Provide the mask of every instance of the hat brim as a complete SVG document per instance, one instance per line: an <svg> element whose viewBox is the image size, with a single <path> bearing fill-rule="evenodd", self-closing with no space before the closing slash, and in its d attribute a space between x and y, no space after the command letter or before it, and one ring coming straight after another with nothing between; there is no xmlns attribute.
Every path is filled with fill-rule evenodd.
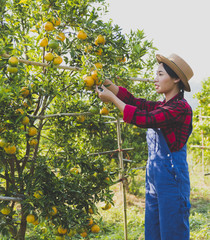
<svg viewBox="0 0 210 240"><path fill-rule="evenodd" d="M172 61L169 59L159 54L158 55L157 53L156 58L159 64L160 63L164 63L172 69L178 76L183 83L184 85L184 90L190 92L191 90L190 86L186 77L179 67Z"/></svg>

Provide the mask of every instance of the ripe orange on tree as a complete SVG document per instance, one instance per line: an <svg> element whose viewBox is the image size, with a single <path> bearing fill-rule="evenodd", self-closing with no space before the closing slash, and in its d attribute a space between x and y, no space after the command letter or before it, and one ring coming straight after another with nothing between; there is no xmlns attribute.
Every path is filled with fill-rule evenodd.
<svg viewBox="0 0 210 240"><path fill-rule="evenodd" d="M88 226L91 226L93 223L93 219L91 217L89 220Z"/></svg>
<svg viewBox="0 0 210 240"><path fill-rule="evenodd" d="M33 214L29 214L28 216L27 214L26 220L28 223L32 223L36 221L34 220L36 220L34 215Z"/></svg>
<svg viewBox="0 0 210 240"><path fill-rule="evenodd" d="M26 116L21 120L23 121L21 121L23 125L28 125L30 121L28 117Z"/></svg>
<svg viewBox="0 0 210 240"><path fill-rule="evenodd" d="M54 17L52 20L53 25L55 26L59 26L61 23L61 19L58 17Z"/></svg>
<svg viewBox="0 0 210 240"><path fill-rule="evenodd" d="M20 113L22 116L24 114L24 110L20 108L18 109L17 110L16 108L15 113L18 114Z"/></svg>
<svg viewBox="0 0 210 240"><path fill-rule="evenodd" d="M104 36L100 34L100 36L99 34L95 40L95 44L97 44L95 45L102 44L104 45L106 41Z"/></svg>
<svg viewBox="0 0 210 240"><path fill-rule="evenodd" d="M37 136L37 129L34 127L30 127L28 130L28 135L31 137L35 136L36 134Z"/></svg>
<svg viewBox="0 0 210 240"><path fill-rule="evenodd" d="M58 56L56 56L53 60L53 64L57 65L61 64L63 60L62 57Z"/></svg>
<svg viewBox="0 0 210 240"><path fill-rule="evenodd" d="M95 83L93 78L90 76L84 76L83 79L85 83L86 86L88 87L92 87L94 84Z"/></svg>
<svg viewBox="0 0 210 240"><path fill-rule="evenodd" d="M94 48L90 45L86 46L85 46L84 50L86 53L91 52L91 50Z"/></svg>
<svg viewBox="0 0 210 240"><path fill-rule="evenodd" d="M100 48L96 51L96 55L97 55L101 56L103 52L103 50L104 49Z"/></svg>
<svg viewBox="0 0 210 240"><path fill-rule="evenodd" d="M24 87L20 90L20 94L25 98L30 94L30 92L28 88L29 87Z"/></svg>
<svg viewBox="0 0 210 240"><path fill-rule="evenodd" d="M111 207L111 203L106 203L104 207L102 207L102 210L109 210Z"/></svg>
<svg viewBox="0 0 210 240"><path fill-rule="evenodd" d="M36 139L32 139L29 141L29 145L33 147L34 147L38 144L38 140Z"/></svg>
<svg viewBox="0 0 210 240"><path fill-rule="evenodd" d="M85 40L87 38L87 34L82 30L80 30L77 35L77 38L81 40Z"/></svg>
<svg viewBox="0 0 210 240"><path fill-rule="evenodd" d="M87 232L85 231L79 234L84 238L87 237Z"/></svg>
<svg viewBox="0 0 210 240"><path fill-rule="evenodd" d="M104 107L100 110L100 114L103 115L108 115L109 114L109 110L105 107Z"/></svg>
<svg viewBox="0 0 210 240"><path fill-rule="evenodd" d="M44 38L40 40L39 45L41 47L46 47L48 44L48 39L46 38Z"/></svg>
<svg viewBox="0 0 210 240"><path fill-rule="evenodd" d="M58 228L58 233L63 235L67 233L67 229L62 227L61 224Z"/></svg>
<svg viewBox="0 0 210 240"><path fill-rule="evenodd" d="M44 24L44 28L46 31L50 31L54 30L54 26L53 23L52 23L49 21L48 21Z"/></svg>
<svg viewBox="0 0 210 240"><path fill-rule="evenodd" d="M14 67L10 65L8 65L7 68L7 72L12 73L17 73L18 72L18 68L16 67Z"/></svg>
<svg viewBox="0 0 210 240"><path fill-rule="evenodd" d="M36 199L41 199L43 196L43 192L40 190L37 191L33 193L35 194L33 194Z"/></svg>
<svg viewBox="0 0 210 240"><path fill-rule="evenodd" d="M86 119L84 115L79 115L81 116L77 116L77 121L81 123L85 121L85 119Z"/></svg>
<svg viewBox="0 0 210 240"><path fill-rule="evenodd" d="M94 213L92 208L89 208L88 211L91 215L92 214Z"/></svg>
<svg viewBox="0 0 210 240"><path fill-rule="evenodd" d="M56 40L57 39L63 42L66 38L64 33L62 32L58 33L58 35L56 36Z"/></svg>
<svg viewBox="0 0 210 240"><path fill-rule="evenodd" d="M48 61L48 62L53 60L54 56L51 52L48 52L44 57L45 60Z"/></svg>
<svg viewBox="0 0 210 240"><path fill-rule="evenodd" d="M13 66L17 66L19 61L18 61L17 57L11 56L13 57L10 57L8 61L9 65Z"/></svg>
<svg viewBox="0 0 210 240"><path fill-rule="evenodd" d="M49 214L52 216L55 216L56 215L58 211L56 207L54 206L53 205Z"/></svg>
<svg viewBox="0 0 210 240"><path fill-rule="evenodd" d="M94 64L96 68L102 69L103 66L102 63L98 62Z"/></svg>
<svg viewBox="0 0 210 240"><path fill-rule="evenodd" d="M100 227L99 226L95 224L95 226L94 224L91 228L91 232L96 233L98 233L100 231Z"/></svg>
<svg viewBox="0 0 210 240"><path fill-rule="evenodd" d="M39 222L37 218L34 222L31 223L36 226L37 224L38 226Z"/></svg>
<svg viewBox="0 0 210 240"><path fill-rule="evenodd" d="M15 154L16 150L16 146L14 145L9 144L5 146L4 149L7 154Z"/></svg>
<svg viewBox="0 0 210 240"><path fill-rule="evenodd" d="M9 215L11 211L11 210L7 205L5 208L4 206L1 210L1 213L4 215Z"/></svg>

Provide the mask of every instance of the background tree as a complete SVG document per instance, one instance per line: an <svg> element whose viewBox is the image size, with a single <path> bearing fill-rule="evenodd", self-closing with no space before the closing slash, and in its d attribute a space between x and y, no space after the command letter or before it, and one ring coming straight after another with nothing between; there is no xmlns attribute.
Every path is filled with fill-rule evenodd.
<svg viewBox="0 0 210 240"><path fill-rule="evenodd" d="M209 173L209 163L210 165L209 158L210 154L209 150L210 144L210 129L209 125L210 113L210 100L209 96L210 88L210 78L208 78L202 81L202 87L201 91L196 94L195 95L195 96L198 100L199 106L195 109L193 119L193 130L192 134L189 139L189 146L193 146L190 148L190 160L194 167L199 166L201 166L202 162L202 153L201 148L203 145L207 147L203 149L203 153L205 157L204 162L205 173ZM193 147L194 146L200 146L200 150L199 151L197 147Z"/></svg>
<svg viewBox="0 0 210 240"><path fill-rule="evenodd" d="M128 77L150 77L154 64L154 48L152 43L145 39L144 32L140 30L134 31L127 35L123 35L119 26L113 24L112 21L104 22L100 18L102 13L108 11L104 0L87 1L83 0L66 1L62 0L13 0L1 2L0 35L0 87L0 148L0 175L1 179L0 195L5 196L23 198L20 203L0 201L1 214L0 223L0 230L2 234L12 239L23 240L27 235L27 226L40 230L39 226L47 226L48 230L46 237L52 239L70 239L72 235L79 234L84 237L100 230L99 223L95 221L93 214L97 213L96 203L101 201L107 204L112 203L113 194L108 187L114 183L117 171L117 163L109 165L113 156L93 156L89 153L117 148L115 126L106 124L107 119L102 116L108 114L115 117L120 113L111 105L103 104L99 102L94 90L95 85L100 85L105 78L109 78L118 84L126 87L138 96L155 99L153 86L142 83L134 83ZM131 139L140 156L131 155L138 163L145 159L145 144L143 138L144 130L136 130L130 126L123 126L123 134L124 146L128 146ZM48 64L40 67L29 64L24 64L21 59ZM73 67L71 71L60 68L59 64ZM58 113L81 113L76 116L65 116ZM134 141L132 134L136 135L140 138ZM48 118L43 117L50 114L56 115ZM88 112L92 115L84 115L83 112ZM141 144L137 143L141 138Z"/></svg>

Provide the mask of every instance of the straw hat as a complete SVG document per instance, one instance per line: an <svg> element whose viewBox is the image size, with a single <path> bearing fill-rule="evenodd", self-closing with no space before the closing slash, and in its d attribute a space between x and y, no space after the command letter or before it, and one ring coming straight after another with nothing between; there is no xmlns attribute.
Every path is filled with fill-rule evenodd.
<svg viewBox="0 0 210 240"><path fill-rule="evenodd" d="M182 58L175 54L172 54L167 58L159 54L157 54L156 57L158 62L160 63L164 63L172 69L178 76L183 83L185 87L184 86L184 90L188 91L189 92L191 91L190 86L188 82L190 79L194 74L191 68Z"/></svg>

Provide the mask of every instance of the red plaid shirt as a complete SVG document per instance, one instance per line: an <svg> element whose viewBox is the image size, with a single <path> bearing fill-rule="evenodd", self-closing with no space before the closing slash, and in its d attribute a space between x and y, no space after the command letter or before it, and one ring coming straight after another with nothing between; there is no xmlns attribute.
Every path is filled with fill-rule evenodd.
<svg viewBox="0 0 210 240"><path fill-rule="evenodd" d="M137 125L138 127L145 128L160 128L163 134L171 152L179 151L186 143L188 138L191 133L192 129L192 110L190 106L187 102L183 97L182 93L180 93L175 96L167 102L163 101L163 102L159 101L155 102L151 101L147 101L144 99L136 98L129 92L124 87L119 87L119 91L117 97L123 101L126 105L124 110L123 119L125 122Z"/></svg>

